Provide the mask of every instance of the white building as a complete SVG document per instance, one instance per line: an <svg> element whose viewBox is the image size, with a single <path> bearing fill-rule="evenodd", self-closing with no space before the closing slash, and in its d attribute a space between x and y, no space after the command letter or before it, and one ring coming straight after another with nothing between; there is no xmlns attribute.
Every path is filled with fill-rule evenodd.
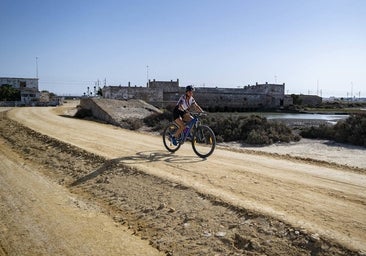
<svg viewBox="0 0 366 256"><path fill-rule="evenodd" d="M38 78L16 78L4 77L0 77L0 86L6 85L10 85L14 88L19 89L21 94L21 102L24 104L28 105L32 103L33 102L38 101L40 97L40 93L38 87Z"/></svg>

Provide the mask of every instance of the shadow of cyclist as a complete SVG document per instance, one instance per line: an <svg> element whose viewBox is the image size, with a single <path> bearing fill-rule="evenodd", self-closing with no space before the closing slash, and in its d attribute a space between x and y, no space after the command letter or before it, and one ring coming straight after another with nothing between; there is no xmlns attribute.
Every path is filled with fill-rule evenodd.
<svg viewBox="0 0 366 256"><path fill-rule="evenodd" d="M77 186L90 180L94 179L105 172L113 169L117 167L130 166L136 164L146 163L153 162L158 162L162 161L170 163L196 163L201 162L207 159L198 158L197 156L186 156L176 155L169 153L165 151L143 151L141 152L137 152L135 155L106 160L100 167L86 175L77 179L69 185L70 187Z"/></svg>

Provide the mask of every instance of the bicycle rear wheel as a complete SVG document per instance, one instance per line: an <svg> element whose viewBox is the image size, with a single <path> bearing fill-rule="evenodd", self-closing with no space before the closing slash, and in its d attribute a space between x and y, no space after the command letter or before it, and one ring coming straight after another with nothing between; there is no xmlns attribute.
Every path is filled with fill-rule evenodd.
<svg viewBox="0 0 366 256"><path fill-rule="evenodd" d="M193 150L199 157L204 158L210 156L213 152L215 148L216 144L216 138L214 132L208 126L202 125L204 126L199 126L195 131L193 135L192 142L192 146Z"/></svg>
<svg viewBox="0 0 366 256"><path fill-rule="evenodd" d="M164 145L169 152L174 152L178 150L180 148L181 144L179 143L176 145L175 146L171 140L172 137L175 133L177 131L178 127L175 123L171 123L164 129L163 134L163 141Z"/></svg>

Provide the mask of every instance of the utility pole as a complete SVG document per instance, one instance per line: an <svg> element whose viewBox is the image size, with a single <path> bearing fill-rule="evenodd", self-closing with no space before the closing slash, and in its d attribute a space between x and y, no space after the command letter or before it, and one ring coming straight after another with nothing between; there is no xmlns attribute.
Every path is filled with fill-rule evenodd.
<svg viewBox="0 0 366 256"><path fill-rule="evenodd" d="M146 70L147 74L146 72L147 76L147 87L149 84L149 67L147 64L146 68L147 72Z"/></svg>
<svg viewBox="0 0 366 256"><path fill-rule="evenodd" d="M36 57L36 77L38 80L38 57Z"/></svg>
<svg viewBox="0 0 366 256"><path fill-rule="evenodd" d="M351 100L353 97L353 82L351 80Z"/></svg>

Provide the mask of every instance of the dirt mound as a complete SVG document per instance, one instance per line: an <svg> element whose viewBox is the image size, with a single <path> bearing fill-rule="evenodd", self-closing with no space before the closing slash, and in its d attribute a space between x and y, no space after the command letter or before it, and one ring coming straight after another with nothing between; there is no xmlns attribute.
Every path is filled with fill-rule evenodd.
<svg viewBox="0 0 366 256"><path fill-rule="evenodd" d="M94 98L83 98L78 106L77 110L73 114L74 117L81 118L88 118L92 117L100 121L108 123L119 126L123 128L134 130L139 129L143 124L143 119L153 114L160 113L162 112L159 109L141 100L133 100L135 99L125 100L102 99Z"/></svg>
<svg viewBox="0 0 366 256"><path fill-rule="evenodd" d="M142 119L154 113L162 113L159 109L149 104L142 100L136 100L132 99L128 100L124 100L102 99L94 99L95 103L117 120L136 118Z"/></svg>

